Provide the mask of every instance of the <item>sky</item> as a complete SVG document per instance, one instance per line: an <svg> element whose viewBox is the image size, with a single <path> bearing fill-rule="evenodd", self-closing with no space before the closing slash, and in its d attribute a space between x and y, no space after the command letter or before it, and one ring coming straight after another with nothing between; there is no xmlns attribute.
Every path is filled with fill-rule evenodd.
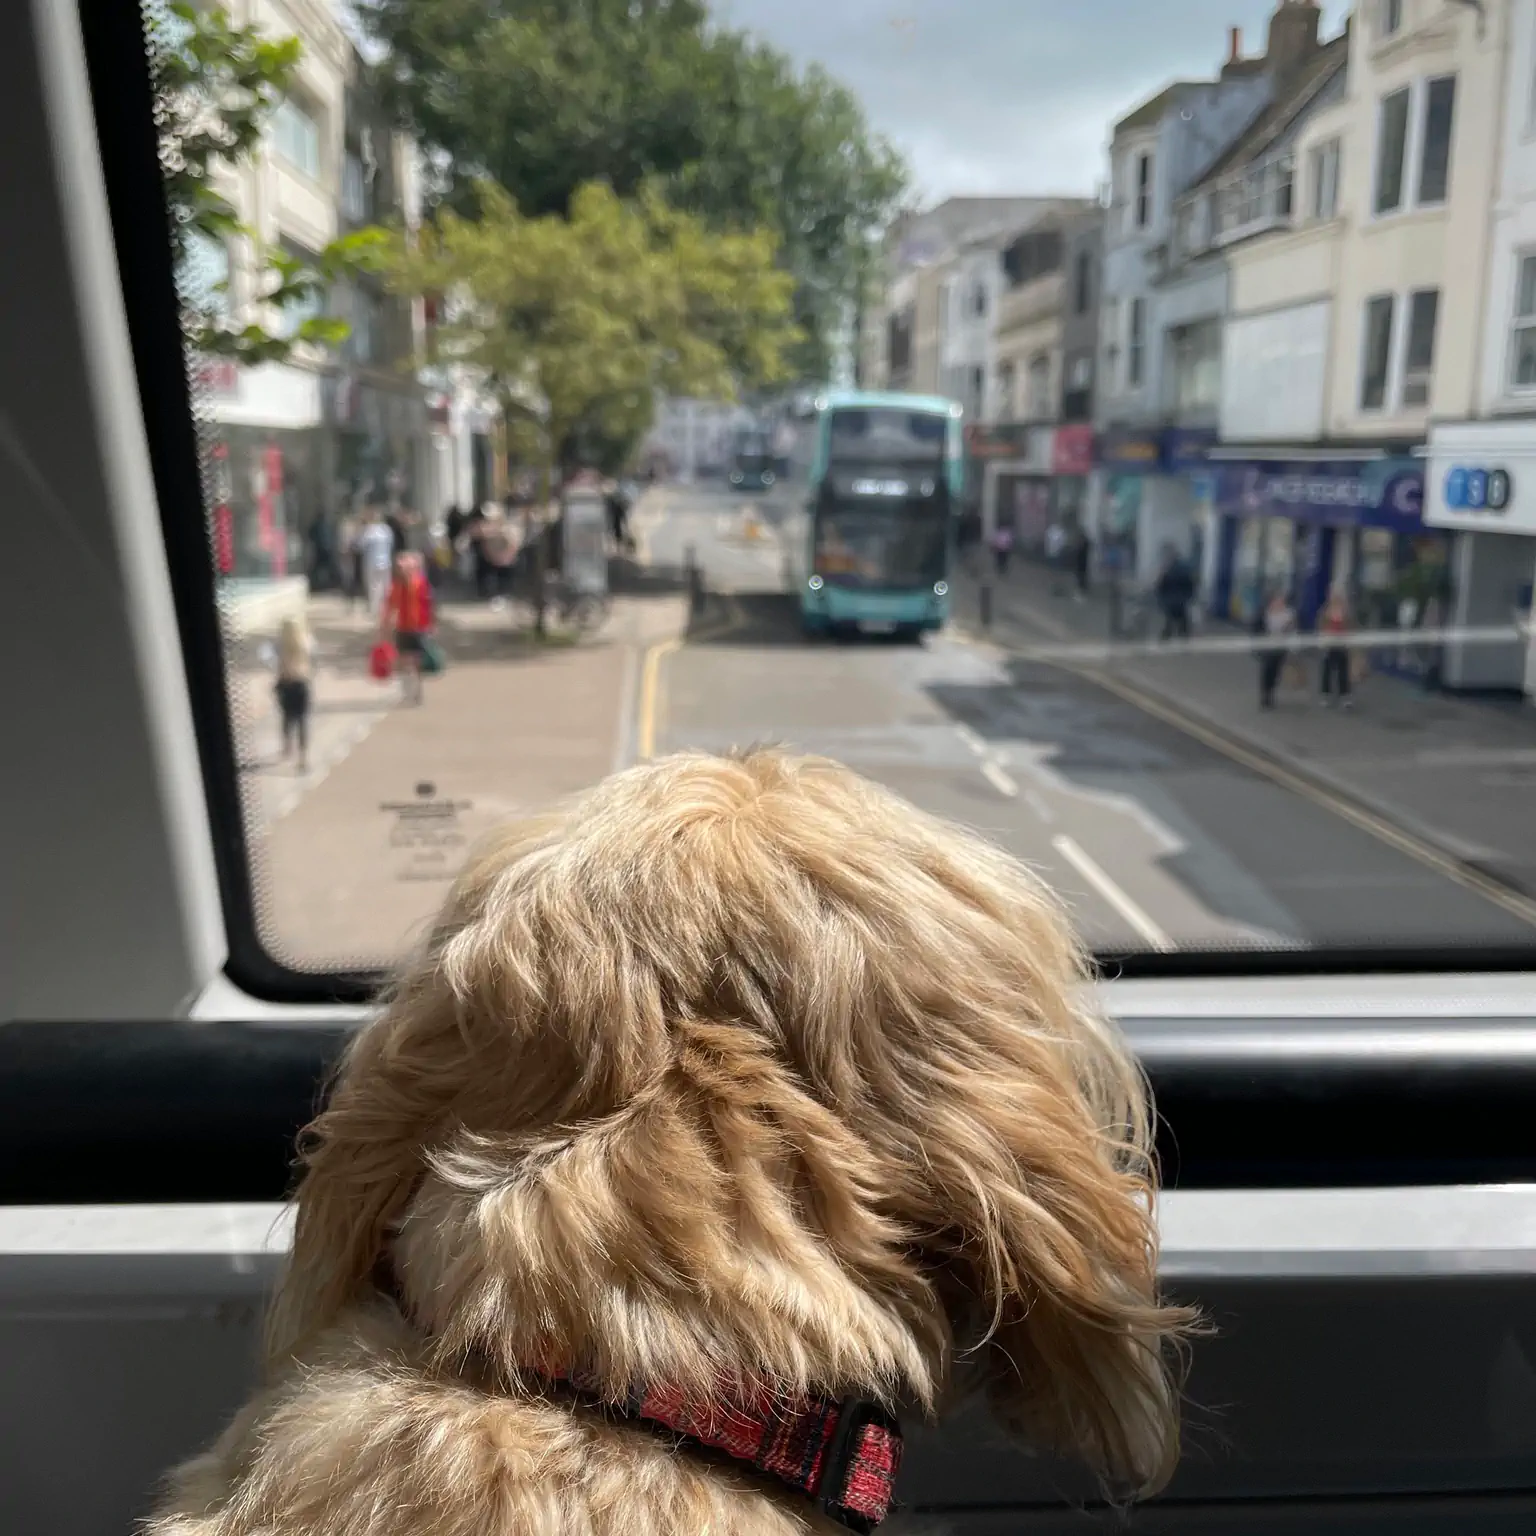
<svg viewBox="0 0 1536 1536"><path fill-rule="evenodd" d="M919 202L966 194L1091 194L1105 176L1105 152L1111 123L1175 78L1212 77L1226 56L1229 26L1242 27L1246 54L1261 53L1273 0L715 0L712 9L721 22L757 32L802 63L819 62L859 95L873 126L890 138L907 157ZM1334 35L1350 8L1347 0L1324 0L1322 35Z"/></svg>

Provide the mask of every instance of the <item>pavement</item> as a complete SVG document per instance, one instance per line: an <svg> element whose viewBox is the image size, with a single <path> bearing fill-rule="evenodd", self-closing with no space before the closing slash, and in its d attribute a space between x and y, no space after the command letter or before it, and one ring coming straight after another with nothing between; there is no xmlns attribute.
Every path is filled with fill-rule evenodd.
<svg viewBox="0 0 1536 1536"><path fill-rule="evenodd" d="M960 582L961 623L922 644L807 642L783 582L783 554L755 499L708 486L653 491L633 513L634 556L613 562L614 610L606 630L580 641L535 645L519 617L471 603L443 605L440 628L450 665L415 709L365 675L371 627L332 597L310 600L318 646L314 757L308 776L274 763L270 676L244 663L232 683L248 707L243 735L265 939L289 964L322 969L390 964L435 912L469 845L497 822L543 808L634 760L686 747L720 749L770 741L837 757L932 811L971 825L1035 866L1070 906L1087 942L1100 952L1527 945L1536 940L1536 907L1441 846L1282 761L1283 731L1331 732L1349 748L1328 765L1407 784L1417 774L1453 774L1464 756L1494 750L1483 737L1388 726L1398 696L1371 684L1354 719L1323 719L1290 704L1276 715L1268 745L1244 745L1218 712L1255 714L1249 657L1225 669L1189 662L1183 703L1169 703L1164 661L1106 675L1028 659L1030 641L1093 631L1094 612L1058 601L1027 569L1009 582L990 638L965 621L973 594ZM684 579L690 563L704 573L707 599L692 608ZM1415 741L1411 771L1385 742Z"/></svg>
<svg viewBox="0 0 1536 1536"><path fill-rule="evenodd" d="M1274 711L1259 710L1256 667L1247 654L1145 656L1144 651L1084 670L1101 684L1230 747L1305 780L1308 785L1432 848L1469 874L1528 897L1536 897L1536 818L1530 814L1530 793L1536 785L1536 709L1522 700L1432 693L1398 677L1374 673L1357 686L1352 711L1324 708L1317 696L1317 660L1305 660L1306 688L1280 691ZM1105 640L1109 633L1109 599L1101 590L1080 603L1058 593L1055 576L1041 566L1022 562L994 587L994 620L987 636L1005 649L1024 649L1039 641ZM962 571L955 580L957 609L966 628L980 634L977 580ZM1233 626L1219 624L1211 633L1234 636Z"/></svg>

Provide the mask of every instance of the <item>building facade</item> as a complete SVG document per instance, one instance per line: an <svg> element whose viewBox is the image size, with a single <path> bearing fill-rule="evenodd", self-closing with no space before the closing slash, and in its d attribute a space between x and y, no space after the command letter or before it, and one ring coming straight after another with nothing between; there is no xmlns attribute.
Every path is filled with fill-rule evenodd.
<svg viewBox="0 0 1536 1536"><path fill-rule="evenodd" d="M1214 435L1214 422L1193 430L1176 424L1169 386L1181 366L1193 375L1197 364L1174 354L1206 352L1226 306L1221 262L1182 259L1176 239L1175 212L1188 189L1200 180L1268 105L1275 87L1268 58L1244 59L1235 28L1226 62L1216 80L1175 82L1114 125L1110 148L1110 204L1105 217L1097 408L1099 468L1090 501L1102 562L1117 578L1146 582L1154 577L1168 550L1189 556L1196 539L1197 515L1189 469L1198 468ZM1282 0L1271 42L1291 47L1292 11L1315 19L1315 7Z"/></svg>
<svg viewBox="0 0 1536 1536"><path fill-rule="evenodd" d="M1496 585L1477 564L1477 546L1437 524L1424 473L1430 420L1466 421L1475 414L1485 346L1484 308L1507 62L1507 9L1404 0L1360 7L1348 31L1346 72L1300 121L1285 152L1293 184L1267 231L1231 246L1231 305L1224 341L1220 465L1214 477L1219 542L1212 581L1212 607L1229 618L1247 621L1271 590L1287 590L1307 624L1331 592L1347 596L1359 624L1408 630L1474 618ZM1379 664L1452 685L1472 685L1462 657L1430 644L1381 655Z"/></svg>
<svg viewBox="0 0 1536 1536"><path fill-rule="evenodd" d="M1465 417L1438 414L1430 432L1425 522L1452 535L1452 616L1458 624L1474 627L1505 625L1513 615L1529 623L1536 566L1536 0L1515 0L1507 9L1504 80L1498 103L1498 142L1472 408ZM1445 655L1444 680L1450 687L1536 690L1536 652L1527 642L1504 644L1451 644Z"/></svg>

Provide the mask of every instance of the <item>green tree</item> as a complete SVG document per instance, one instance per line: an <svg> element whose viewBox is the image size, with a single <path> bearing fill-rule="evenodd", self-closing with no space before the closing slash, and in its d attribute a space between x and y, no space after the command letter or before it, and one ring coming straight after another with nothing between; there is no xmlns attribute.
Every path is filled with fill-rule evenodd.
<svg viewBox="0 0 1536 1536"><path fill-rule="evenodd" d="M546 496L584 441L633 442L645 430L658 392L728 395L741 383L770 382L787 376L787 356L801 338L792 320L792 279L776 266L776 239L770 232L716 233L694 216L673 208L651 187L628 201L600 182L577 190L567 214L525 215L498 184L485 182L477 190L478 216L467 219L448 208L413 238L401 235L374 260L398 293L445 295L437 341L438 357L464 364L479 373L499 399L515 441L540 467Z"/></svg>
<svg viewBox="0 0 1536 1536"><path fill-rule="evenodd" d="M901 162L889 145L871 133L856 98L817 68L800 75L782 54L742 34L713 29L701 0L375 0L360 14L387 53L378 67L383 87L404 127L441 156L444 199L462 212L472 211L474 185L487 178L500 184L529 215L566 211L578 187L601 178L625 198L651 183L717 228L772 227L779 235L779 260L796 278L795 312L805 335L795 365L804 377L824 375L830 338L857 296L863 248L893 212L905 182Z"/></svg>
<svg viewBox="0 0 1536 1536"><path fill-rule="evenodd" d="M219 280L199 293L195 277L196 258L204 245L227 246L233 238L250 235L216 184L219 170L246 162L257 152L269 115L287 92L303 53L298 38L268 38L256 28L234 25L221 7L204 8L179 0L160 8L157 18L156 102L174 262L182 281L185 329L190 347L203 354L228 357L249 364L287 359L296 341L335 346L350 334L346 322L322 313L310 314L285 335L273 335L257 322L238 324L229 315L226 280ZM354 270L383 237L378 231L360 231L329 244L313 263L299 259L279 248L261 248L260 301L278 308L322 308L334 283Z"/></svg>

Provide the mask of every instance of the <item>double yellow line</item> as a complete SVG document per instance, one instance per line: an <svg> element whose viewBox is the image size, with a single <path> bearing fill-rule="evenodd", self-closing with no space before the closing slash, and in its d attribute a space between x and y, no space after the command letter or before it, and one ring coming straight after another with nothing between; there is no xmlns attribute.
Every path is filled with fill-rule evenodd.
<svg viewBox="0 0 1536 1536"><path fill-rule="evenodd" d="M683 648L686 639L691 638L696 642L703 640L718 640L743 627L747 619L737 597L728 596L728 616L719 626L692 636L674 637L654 643L646 652L641 678L636 737L636 755L638 761L647 761L655 756L661 713L662 690L661 681L663 661Z"/></svg>

